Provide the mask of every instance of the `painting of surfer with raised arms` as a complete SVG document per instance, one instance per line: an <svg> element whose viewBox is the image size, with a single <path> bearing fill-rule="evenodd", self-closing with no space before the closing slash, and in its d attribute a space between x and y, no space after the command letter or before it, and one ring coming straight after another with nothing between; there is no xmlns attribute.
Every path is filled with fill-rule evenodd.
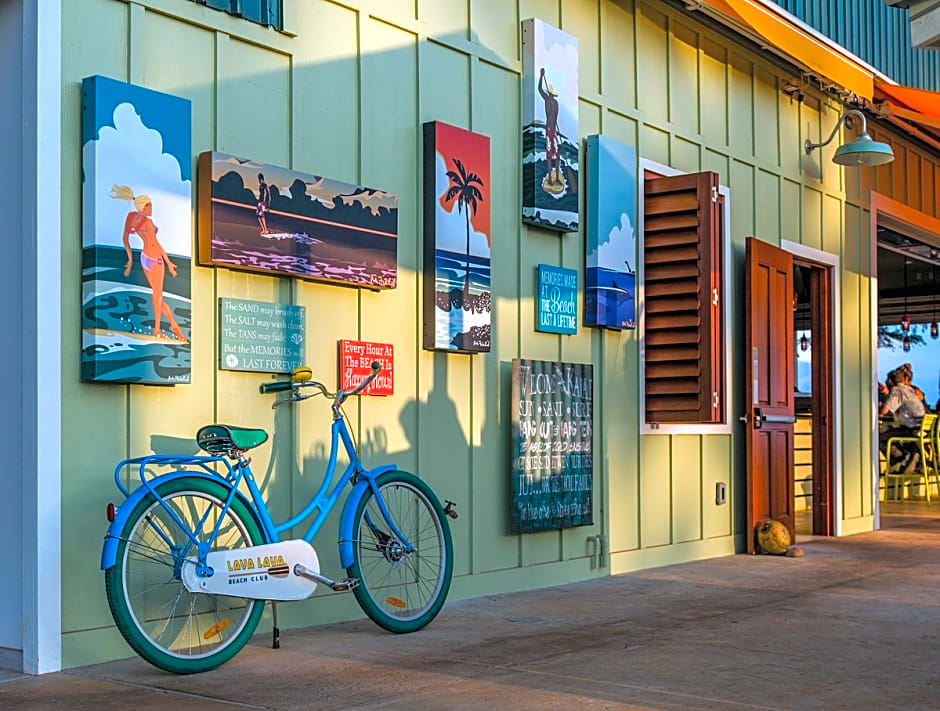
<svg viewBox="0 0 940 711"><path fill-rule="evenodd" d="M559 193L566 187L561 172L558 144L558 108L557 94L552 85L545 79L545 68L541 67L538 90L544 102L545 122L546 153L547 173L542 185L542 189L550 193Z"/></svg>
<svg viewBox="0 0 940 711"><path fill-rule="evenodd" d="M522 215L525 222L556 231L577 231L579 222L579 121L578 41L576 37L537 19L529 19L522 23L523 58L522 167L523 189Z"/></svg>

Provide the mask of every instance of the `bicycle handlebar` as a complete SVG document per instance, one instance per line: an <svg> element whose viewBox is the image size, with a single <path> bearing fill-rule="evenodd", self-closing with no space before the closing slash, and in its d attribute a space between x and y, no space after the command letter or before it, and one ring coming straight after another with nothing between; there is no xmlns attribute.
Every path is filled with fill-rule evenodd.
<svg viewBox="0 0 940 711"><path fill-rule="evenodd" d="M270 383L266 383L259 386L259 390L262 394L274 392L284 392L310 386L319 388L322 393L328 397L334 397L341 404L348 396L360 394L374 379L378 375L381 370L381 366L378 361L374 361L371 365L371 373L358 385L353 390L347 391L339 390L336 394L331 393L320 383L310 380L298 382L289 381Z"/></svg>
<svg viewBox="0 0 940 711"><path fill-rule="evenodd" d="M357 395L368 386L381 371L381 364L377 361L373 361L371 365L371 373L355 388L347 393L345 395Z"/></svg>
<svg viewBox="0 0 940 711"><path fill-rule="evenodd" d="M295 384L287 380L287 382L266 383L261 385L259 389L261 393L281 392L290 390Z"/></svg>

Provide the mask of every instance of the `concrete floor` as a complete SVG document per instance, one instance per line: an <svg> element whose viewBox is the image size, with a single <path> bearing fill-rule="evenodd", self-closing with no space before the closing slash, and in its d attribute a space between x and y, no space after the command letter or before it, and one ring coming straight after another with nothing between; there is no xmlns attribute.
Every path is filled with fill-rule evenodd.
<svg viewBox="0 0 940 711"><path fill-rule="evenodd" d="M928 513L923 503L884 504L886 530L847 538L806 540L804 559L737 556L670 567L526 593L487 597L448 605L430 628L411 636L393 636L364 621L283 633L281 651L269 650L267 636L259 637L223 668L197 677L175 677L134 659L35 678L23 678L0 682L0 708L5 709L174 709L275 708L527 709L636 708L683 709L811 709L940 708L940 506Z"/></svg>

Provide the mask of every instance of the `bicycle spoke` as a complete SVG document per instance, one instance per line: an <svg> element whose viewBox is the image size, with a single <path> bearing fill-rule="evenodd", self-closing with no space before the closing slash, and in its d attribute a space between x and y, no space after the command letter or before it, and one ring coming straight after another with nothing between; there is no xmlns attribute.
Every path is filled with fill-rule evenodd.
<svg viewBox="0 0 940 711"><path fill-rule="evenodd" d="M185 563L193 564L195 560L167 551L167 541L196 555L189 537L169 515L161 503L155 502L149 511L141 516L126 540L124 563L125 599L134 622L147 639L165 653L184 658L204 656L225 645L238 635L254 609L253 604L231 597L189 592L178 575L168 579L168 573ZM208 541L222 512L224 501L201 492L180 492L164 497L165 503L180 519L182 523L202 531L195 537L199 541ZM239 519L233 517L231 507L222 519L217 536L212 543L211 550L224 550L251 546L252 542Z"/></svg>
<svg viewBox="0 0 940 711"><path fill-rule="evenodd" d="M381 493L390 517L396 522L398 531L408 540L414 550L396 561L388 557L389 551L372 541L362 540L374 537L368 526L361 526L358 542L362 584L375 593L376 602L392 616L403 617L418 614L432 602L439 580L418 572L419 563L428 573L438 572L438 579L442 569L441 540L428 504L409 487L401 485L383 487ZM385 519L375 497L365 506L375 526Z"/></svg>

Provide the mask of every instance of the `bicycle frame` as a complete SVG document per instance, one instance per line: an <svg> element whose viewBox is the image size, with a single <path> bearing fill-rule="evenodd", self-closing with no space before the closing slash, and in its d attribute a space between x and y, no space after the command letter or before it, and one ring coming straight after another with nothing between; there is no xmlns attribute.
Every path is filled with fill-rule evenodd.
<svg viewBox="0 0 940 711"><path fill-rule="evenodd" d="M183 560L194 545L198 552L197 572L207 575L206 557L216 538L225 514L236 496L242 497L246 504L256 512L267 543L275 543L281 540L280 534L298 525L317 512L303 538L308 544L312 541L333 509L342 491L351 480L355 484L345 503L340 523L340 560L343 567L348 567L352 560L352 545L355 541L354 518L358 504L368 488L372 491L385 522L407 551L411 552L415 549L394 523L375 481L382 474L397 468L392 465L369 470L363 468L344 419L334 417L331 429L331 451L324 478L317 492L301 512L280 524L274 524L247 460L243 455L233 466L222 456L192 456L182 457L159 455L123 460L115 468L115 483L127 498L108 530L102 555L102 570L115 565L118 543L126 521L138 502L149 493L156 498L190 540L184 549L172 543L161 530L156 531ZM210 538L204 542L197 540L209 511L192 531L166 503L156 490L161 483L186 476L197 476L224 483L230 490ZM119 481L124 465L139 464L142 485L133 494ZM150 479L145 476L148 464L164 465L195 466L203 471L185 470ZM336 472L338 448L341 441L350 462L331 489ZM253 503L244 499L237 488L244 479ZM221 475L208 465L221 461L228 470ZM375 526L367 512L366 523L375 531Z"/></svg>

